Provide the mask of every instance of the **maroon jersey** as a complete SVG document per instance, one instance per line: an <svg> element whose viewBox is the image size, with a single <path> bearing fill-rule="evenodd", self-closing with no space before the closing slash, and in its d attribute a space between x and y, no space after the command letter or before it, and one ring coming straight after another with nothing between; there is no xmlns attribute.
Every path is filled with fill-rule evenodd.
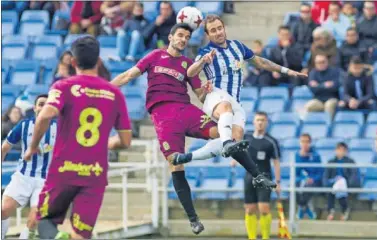
<svg viewBox="0 0 377 240"><path fill-rule="evenodd" d="M119 131L130 131L130 122L126 105L125 99L119 89L103 79L95 76L79 75L59 81L52 86L49 95L47 103L52 106L56 107L60 113L58 121L57 139L54 148L53 157L49 171L48 179L55 179L72 185L85 186L107 184L108 156L108 140L110 132L113 126Z"/></svg>
<svg viewBox="0 0 377 240"><path fill-rule="evenodd" d="M147 71L148 75L148 87L146 101L146 107L150 113L155 104L163 102L171 102L190 103L187 86L187 81L193 89L201 88L201 81L198 76L191 78L187 78L187 69L193 64L192 60L184 56L174 57L169 54L166 50L154 50L138 62L136 66L142 73Z"/></svg>

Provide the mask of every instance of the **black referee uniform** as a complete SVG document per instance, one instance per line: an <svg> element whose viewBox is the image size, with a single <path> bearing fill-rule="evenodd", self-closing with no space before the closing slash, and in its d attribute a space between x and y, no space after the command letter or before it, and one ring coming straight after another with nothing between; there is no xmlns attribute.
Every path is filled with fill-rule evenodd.
<svg viewBox="0 0 377 240"><path fill-rule="evenodd" d="M279 145L276 139L267 133L259 137L254 137L254 131L249 134L245 135L245 140L249 141L250 145L248 150L251 157L255 162L261 172L271 179L272 174L271 169L271 165L270 161L273 159L280 159L280 152ZM261 202L270 202L271 189L255 188L252 183L253 176L247 172L245 176L244 193L244 200L246 204L251 204Z"/></svg>

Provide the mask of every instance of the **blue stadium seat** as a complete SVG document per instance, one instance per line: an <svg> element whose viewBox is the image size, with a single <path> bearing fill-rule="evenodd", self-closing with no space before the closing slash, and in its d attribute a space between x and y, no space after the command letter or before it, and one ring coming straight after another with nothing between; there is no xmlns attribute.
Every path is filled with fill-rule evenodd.
<svg viewBox="0 0 377 240"><path fill-rule="evenodd" d="M189 46L193 46L200 47L204 39L205 34L204 27L201 25L198 29L193 32L189 41Z"/></svg>
<svg viewBox="0 0 377 240"><path fill-rule="evenodd" d="M250 123L246 123L245 127L245 131L248 132L250 132L254 130L254 125Z"/></svg>
<svg viewBox="0 0 377 240"><path fill-rule="evenodd" d="M289 162L290 159L294 159L296 153L300 148L299 142L299 138L292 138L281 141L281 162Z"/></svg>
<svg viewBox="0 0 377 240"><path fill-rule="evenodd" d="M295 138L297 135L297 125L290 123L292 124L287 123L289 124L272 124L272 125L269 130L269 133L274 137L279 140L291 138Z"/></svg>
<svg viewBox="0 0 377 240"><path fill-rule="evenodd" d="M315 143L316 150L317 149L326 149L335 150L336 144L340 142L344 142L344 138L324 138L322 139L318 139Z"/></svg>
<svg viewBox="0 0 377 240"><path fill-rule="evenodd" d="M366 122L369 123L377 123L377 111L372 111L374 112L370 112L368 115Z"/></svg>
<svg viewBox="0 0 377 240"><path fill-rule="evenodd" d="M58 11L55 11L52 22L51 27L52 30L56 30L58 21L61 19L63 19L67 21L68 22L70 22L70 11L56 10ZM58 30L65 34L66 36L67 31L68 30Z"/></svg>
<svg viewBox="0 0 377 240"><path fill-rule="evenodd" d="M307 99L303 99L297 98L298 99L293 99L291 103L290 110L293 112L301 112L305 110L305 105L311 100Z"/></svg>
<svg viewBox="0 0 377 240"><path fill-rule="evenodd" d="M48 61L44 61L41 63L42 69L43 67L42 83L44 84L51 85L52 82L54 78L54 74L58 64L58 60L56 59L49 59Z"/></svg>
<svg viewBox="0 0 377 240"><path fill-rule="evenodd" d="M34 102L37 96L41 94L48 94L49 88L49 86L48 85L38 84L31 84L33 85L28 85L26 89L25 90L24 95L27 95L29 100L32 102Z"/></svg>
<svg viewBox="0 0 377 240"><path fill-rule="evenodd" d="M224 4L224 2L219 2L221 1L215 2L211 2L201 1L199 2L195 2L195 7L199 9L204 15L211 14L215 14L221 16L223 12Z"/></svg>
<svg viewBox="0 0 377 240"><path fill-rule="evenodd" d="M2 98L1 105L2 114L6 112L7 111L9 107L13 105L16 99L14 96L8 95L2 95L1 100Z"/></svg>
<svg viewBox="0 0 377 240"><path fill-rule="evenodd" d="M300 124L300 120L297 114L289 112L283 112L279 113L276 113L272 115L270 119L273 124L294 124L297 126L301 125Z"/></svg>
<svg viewBox="0 0 377 240"><path fill-rule="evenodd" d="M143 99L145 99L145 94L143 92L142 88L141 88L138 86L132 86L126 85L126 86L121 88L121 89L123 93L126 97L127 100L130 97L135 97Z"/></svg>
<svg viewBox="0 0 377 240"><path fill-rule="evenodd" d="M10 67L10 62L7 60L3 60L1 66L2 75L1 76L1 81L4 85L5 82L8 82L8 79Z"/></svg>
<svg viewBox="0 0 377 240"><path fill-rule="evenodd" d="M358 199L360 200L375 201L377 200L377 193L361 193L358 195ZM371 180L366 180L363 185L363 189L377 188L377 180L373 180L375 179Z"/></svg>
<svg viewBox="0 0 377 240"><path fill-rule="evenodd" d="M283 24L291 27L293 23L294 23L299 20L300 14L299 12L287 12L285 15L283 22Z"/></svg>
<svg viewBox="0 0 377 240"><path fill-rule="evenodd" d="M18 21L18 15L16 11L10 10L8 11L2 11L1 14L2 25L1 23L2 36L7 35L11 35L15 33L17 27Z"/></svg>
<svg viewBox="0 0 377 240"><path fill-rule="evenodd" d="M26 36L14 35L8 35L3 38L2 43L2 60L12 60L25 59L26 57L28 45L28 40Z"/></svg>
<svg viewBox="0 0 377 240"><path fill-rule="evenodd" d="M27 35L32 36L43 35L46 29L47 30L48 29L50 24L49 19L49 15L47 11L43 10L27 10L22 13L22 14L20 22L20 26L19 33L22 35Z"/></svg>
<svg viewBox="0 0 377 240"><path fill-rule="evenodd" d="M352 150L349 152L349 156L354 159L357 164L372 164L374 160L374 156L375 156L374 152L370 150ZM365 173L365 170L364 171Z"/></svg>
<svg viewBox="0 0 377 240"><path fill-rule="evenodd" d="M227 178L230 176L231 172L231 168L227 166L225 167L220 167L208 166L203 168L202 169L203 173L203 177L206 178L218 178L216 179L223 178Z"/></svg>
<svg viewBox="0 0 377 240"><path fill-rule="evenodd" d="M40 60L51 59L57 59L59 55L60 50L59 52L61 45L62 47L62 39L60 36L54 35L48 36L50 35L47 35L43 36L38 36L34 39L33 44L33 46L31 54L31 58Z"/></svg>
<svg viewBox="0 0 377 240"><path fill-rule="evenodd" d="M313 98L313 94L310 89L306 86L298 86L300 87L296 87L293 89L292 98L295 99L311 99Z"/></svg>
<svg viewBox="0 0 377 240"><path fill-rule="evenodd" d="M325 124L329 124L331 123L331 119L330 115L326 112L309 112L304 116L303 121L304 123L317 124L321 124L319 123Z"/></svg>
<svg viewBox="0 0 377 240"><path fill-rule="evenodd" d="M3 96L7 96L18 97L21 92L23 88L21 86L8 84L4 84L3 86L2 84L1 95Z"/></svg>
<svg viewBox="0 0 377 240"><path fill-rule="evenodd" d="M13 62L13 64L9 84L24 85L36 84L38 80L39 71L40 69L40 63L32 60L20 60Z"/></svg>
<svg viewBox="0 0 377 240"><path fill-rule="evenodd" d="M108 70L111 74L112 75L112 79L118 75L131 68L134 64L130 62L126 61L119 62L117 61L104 61L104 65L106 66ZM131 82L130 84L132 85L133 83Z"/></svg>
<svg viewBox="0 0 377 240"><path fill-rule="evenodd" d="M362 126L356 123L345 123L339 122L341 123L335 122L337 123L334 123L332 128L331 131L331 135L332 137L349 138L357 138L360 136L362 128L360 127ZM347 129L346 131L344 130Z"/></svg>
<svg viewBox="0 0 377 240"><path fill-rule="evenodd" d="M373 151L375 147L374 144L374 140L370 139L351 139L348 144L349 148L351 151L354 150L358 151L359 150L368 150Z"/></svg>
<svg viewBox="0 0 377 240"><path fill-rule="evenodd" d="M146 72L140 76L136 79L135 85L141 87L143 89L147 89L148 85L147 73Z"/></svg>
<svg viewBox="0 0 377 240"><path fill-rule="evenodd" d="M377 129L377 112L373 111L375 112L370 112L367 119L364 130L364 132L363 136L367 138L375 138Z"/></svg>
<svg viewBox="0 0 377 240"><path fill-rule="evenodd" d="M20 159L21 153L21 152L22 151L13 149L9 152L8 153L5 158L5 161L11 161L16 162Z"/></svg>
<svg viewBox="0 0 377 240"><path fill-rule="evenodd" d="M365 177L366 180L377 180L377 168L367 168L366 172L364 177Z"/></svg>
<svg viewBox="0 0 377 240"><path fill-rule="evenodd" d="M196 179L188 178L187 181L191 189L197 187L198 183L197 185L197 181ZM168 193L168 198L173 200L177 200L178 198L178 197L175 191L171 192ZM191 196L193 200L196 199L196 193L193 191L191 191ZM168 185L169 188L173 188L173 184L172 179L171 179Z"/></svg>
<svg viewBox="0 0 377 240"><path fill-rule="evenodd" d="M253 100L243 100L241 103L242 106L245 111L247 118L251 115L255 108L256 102Z"/></svg>
<svg viewBox="0 0 377 240"><path fill-rule="evenodd" d="M159 2L157 1L142 1L142 2L144 6L144 15L146 19L150 21L154 21L154 20L157 16L159 12Z"/></svg>
<svg viewBox="0 0 377 240"><path fill-rule="evenodd" d="M110 57L114 56L118 56L118 52L116 46L116 36L105 36L101 35L103 36L98 36L97 39L99 41L100 45L100 57L103 59L107 59Z"/></svg>
<svg viewBox="0 0 377 240"><path fill-rule="evenodd" d="M330 115L328 113L324 112L308 112L305 116L303 120L303 124L301 129L300 130L300 134L305 133L306 133L310 134L313 139L315 139L327 137L328 133L329 125L331 121Z"/></svg>
<svg viewBox="0 0 377 240"><path fill-rule="evenodd" d="M263 111L269 114L271 113L282 112L285 110L286 106L286 101L283 99L272 99L266 98L268 99L260 99L258 103L257 110L259 111Z"/></svg>
<svg viewBox="0 0 377 240"><path fill-rule="evenodd" d="M196 196L198 198L197 199L218 200L226 200L229 193L225 192L213 191L214 190L218 190L227 189L229 186L229 179L227 178L204 178L199 187L204 190L209 190L205 192L198 192Z"/></svg>
<svg viewBox="0 0 377 240"><path fill-rule="evenodd" d="M286 100L290 97L289 96L288 88L284 87L263 87L260 92L260 98L269 99L282 99Z"/></svg>
<svg viewBox="0 0 377 240"><path fill-rule="evenodd" d="M172 6L175 12L177 13L184 7L188 6L192 6L192 3L194 2L188 1L172 1L171 4L172 2Z"/></svg>
<svg viewBox="0 0 377 240"><path fill-rule="evenodd" d="M282 179L280 184L282 188L289 188L290 184L290 183L289 179ZM280 199L283 200L287 200L289 197L289 192L284 191L280 193ZM271 194L271 198L272 200L276 200L277 199L277 195L275 191L274 190Z"/></svg>
<svg viewBox="0 0 377 240"><path fill-rule="evenodd" d="M127 97L126 100L127 105L127 109L129 113L131 119L135 121L139 121L145 118L146 114L145 104L145 100L143 98L137 97Z"/></svg>
<svg viewBox="0 0 377 240"><path fill-rule="evenodd" d="M292 150L286 149L282 149L281 152L281 160L279 161L287 163L290 162L291 158L293 160L295 160L295 158L296 152L299 150Z"/></svg>
<svg viewBox="0 0 377 240"><path fill-rule="evenodd" d="M237 180L236 178L231 187L231 189L235 189L240 190L237 192L229 192L228 198L231 199L244 199L244 179L238 178Z"/></svg>
<svg viewBox="0 0 377 240"><path fill-rule="evenodd" d="M336 113L334 120L335 123L355 123L359 125L363 125L364 123L364 117L362 112L348 111L340 111Z"/></svg>
<svg viewBox="0 0 377 240"><path fill-rule="evenodd" d="M88 34L68 34L65 39L64 42L64 49L66 49L71 46L72 43L79 38L84 36L88 36Z"/></svg>
<svg viewBox="0 0 377 240"><path fill-rule="evenodd" d="M254 101L258 99L258 89L255 87L244 87L240 92L240 99L241 101L248 100L254 100Z"/></svg>

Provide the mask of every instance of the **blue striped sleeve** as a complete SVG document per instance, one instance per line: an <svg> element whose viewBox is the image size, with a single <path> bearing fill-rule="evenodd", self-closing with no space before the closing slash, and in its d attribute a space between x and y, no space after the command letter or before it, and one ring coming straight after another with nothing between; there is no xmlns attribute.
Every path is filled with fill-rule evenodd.
<svg viewBox="0 0 377 240"><path fill-rule="evenodd" d="M7 141L11 144L15 144L19 142L21 140L22 130L22 125L23 121L20 121L9 133L7 137Z"/></svg>
<svg viewBox="0 0 377 240"><path fill-rule="evenodd" d="M206 48L200 48L198 52L198 54L196 58L195 57L195 62L200 60L204 55L210 52L210 49Z"/></svg>
<svg viewBox="0 0 377 240"><path fill-rule="evenodd" d="M255 54L254 53L253 51L244 44L238 41L234 41L240 49L243 54L243 56L244 60L248 60L253 58Z"/></svg>

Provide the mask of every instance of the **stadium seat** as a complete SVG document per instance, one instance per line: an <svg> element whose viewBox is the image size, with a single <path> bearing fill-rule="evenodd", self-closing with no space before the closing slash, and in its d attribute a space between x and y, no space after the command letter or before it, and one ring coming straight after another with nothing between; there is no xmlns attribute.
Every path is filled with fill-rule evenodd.
<svg viewBox="0 0 377 240"><path fill-rule="evenodd" d="M105 36L101 35L103 36L98 36L97 39L99 41L100 45L100 57L103 59L107 59L110 57L114 56L118 56L118 52L116 46L116 36Z"/></svg>
<svg viewBox="0 0 377 240"><path fill-rule="evenodd" d="M193 32L189 41L189 46L200 47L204 39L205 33L204 28L201 24L201 26Z"/></svg>
<svg viewBox="0 0 377 240"><path fill-rule="evenodd" d="M70 47L73 42L79 38L84 36L88 36L88 34L68 34L65 39L64 41L64 45L63 48L66 49Z"/></svg>
<svg viewBox="0 0 377 240"><path fill-rule="evenodd" d="M138 86L143 89L147 89L148 85L147 73L145 71L145 73L138 77L135 81L135 85Z"/></svg>
<svg viewBox="0 0 377 240"><path fill-rule="evenodd" d="M254 101L258 99L258 89L255 87L245 87L241 89L240 94L240 99L241 101L248 100L254 100Z"/></svg>
<svg viewBox="0 0 377 240"><path fill-rule="evenodd" d="M12 149L11 151L10 149L10 153L9 151L5 158L5 161L11 161L16 162L20 159L21 153L21 151L19 150Z"/></svg>
<svg viewBox="0 0 377 240"><path fill-rule="evenodd" d="M364 130L364 137L369 138L375 138L377 129L377 113L375 110L374 112L370 112L367 118L367 119Z"/></svg>
<svg viewBox="0 0 377 240"><path fill-rule="evenodd" d="M283 112L279 113L274 113L270 118L272 123L275 124L294 124L297 126L301 125L300 124L300 120L297 114L289 112Z"/></svg>
<svg viewBox="0 0 377 240"><path fill-rule="evenodd" d="M372 164L374 160L374 156L375 156L373 151L369 150L352 150L349 152L349 156L354 159L357 164Z"/></svg>
<svg viewBox="0 0 377 240"><path fill-rule="evenodd" d="M142 2L144 6L144 17L151 22L154 21L157 16L159 12L158 8L159 6L159 2L157 1L142 1Z"/></svg>
<svg viewBox="0 0 377 240"><path fill-rule="evenodd" d="M4 84L3 86L2 84L1 95L3 96L7 96L18 97L21 92L23 88L21 86L8 84Z"/></svg>
<svg viewBox="0 0 377 240"><path fill-rule="evenodd" d="M337 122L333 124L331 131L331 136L337 138L357 138L360 136L361 132L362 129L360 125L356 123L347 123ZM347 129L346 131L344 130Z"/></svg>
<svg viewBox="0 0 377 240"><path fill-rule="evenodd" d="M325 112L309 112L304 116L303 120L303 124L301 129L300 130L300 134L306 133L310 134L313 139L315 139L327 137L328 133L329 125L331 121L331 118L329 114Z"/></svg>
<svg viewBox="0 0 377 240"><path fill-rule="evenodd" d="M5 82L8 82L8 79L10 67L10 62L7 60L3 60L1 66L2 75L1 76L1 81L4 85Z"/></svg>
<svg viewBox="0 0 377 240"><path fill-rule="evenodd" d="M129 113L131 120L138 121L139 121L145 118L146 114L145 103L144 99L139 97L127 97L126 100L127 105L127 109Z"/></svg>
<svg viewBox="0 0 377 240"><path fill-rule="evenodd" d="M313 98L313 94L310 89L306 86L298 86L300 87L296 87L293 89L292 98L295 99L311 99Z"/></svg>
<svg viewBox="0 0 377 240"><path fill-rule="evenodd" d="M358 151L361 150L366 150L373 151L375 147L374 144L374 140L372 139L351 139L349 142L349 148L351 151L354 150Z"/></svg>
<svg viewBox="0 0 377 240"><path fill-rule="evenodd" d="M172 6L175 12L177 13L183 8L187 6L192 6L192 3L194 2L188 1L172 1L171 4L172 2Z"/></svg>
<svg viewBox="0 0 377 240"><path fill-rule="evenodd" d="M14 35L9 35L4 37L2 41L2 60L12 60L25 59L26 57L28 46L28 40L26 36Z"/></svg>
<svg viewBox="0 0 377 240"><path fill-rule="evenodd" d="M228 198L231 199L244 199L244 179L240 178L236 179L235 180L231 186L230 189L239 190L236 192L229 192Z"/></svg>
<svg viewBox="0 0 377 240"><path fill-rule="evenodd" d="M336 145L340 142L344 142L344 138L324 138L322 139L318 139L315 143L316 150L317 149L328 149L335 150Z"/></svg>
<svg viewBox="0 0 377 240"><path fill-rule="evenodd" d="M377 168L367 168L367 170L364 177L365 177L366 180L377 180Z"/></svg>
<svg viewBox="0 0 377 240"><path fill-rule="evenodd" d="M197 182L198 180L191 178L187 178L187 181L191 189L197 187ZM178 197L175 191L173 191L168 193L168 198L173 200L177 200L178 198ZM193 191L191 191L191 196L193 200L196 199L196 193ZM174 190L172 179L171 179L168 185L169 188L173 188Z"/></svg>
<svg viewBox="0 0 377 240"><path fill-rule="evenodd" d="M48 94L49 88L49 86L48 85L38 84L31 84L33 85L28 85L24 92L25 95L27 95L29 100L34 103L35 100L38 95L43 94Z"/></svg>
<svg viewBox="0 0 377 240"><path fill-rule="evenodd" d="M322 123L325 124L329 124L331 123L331 119L330 115L326 112L309 112L304 116L303 121L304 123L313 124L318 124Z"/></svg>
<svg viewBox="0 0 377 240"><path fill-rule="evenodd" d="M46 29L47 30L48 29L50 25L48 12L44 10L27 10L22 13L22 14L20 22L20 26L19 33L22 35L27 35L32 36L43 35Z"/></svg>
<svg viewBox="0 0 377 240"><path fill-rule="evenodd" d="M125 71L126 71L132 67L133 67L134 64L128 61L124 61L120 62L116 61L104 61L104 64L107 68L110 73L111 73L112 79L121 73L122 73ZM134 84L132 81L130 84Z"/></svg>
<svg viewBox="0 0 377 240"><path fill-rule="evenodd" d="M293 24L297 21L298 21L300 17L300 13L298 12L287 12L285 15L283 22L283 24L287 26L292 27L292 23Z"/></svg>
<svg viewBox="0 0 377 240"><path fill-rule="evenodd" d="M334 120L335 123L355 123L359 125L363 125L364 123L364 117L362 112L350 111L340 111L336 113Z"/></svg>
<svg viewBox="0 0 377 240"><path fill-rule="evenodd" d="M52 22L51 27L52 30L56 30L58 21L61 19L63 19L67 21L68 22L70 22L70 12L69 10L63 11L65 10L59 10L55 11ZM68 31L64 31L65 34ZM60 31L62 31L61 29Z"/></svg>
<svg viewBox="0 0 377 240"><path fill-rule="evenodd" d="M2 114L6 112L7 111L9 107L13 105L16 99L14 96L8 95L2 95L1 100L2 98L1 105Z"/></svg>
<svg viewBox="0 0 377 240"><path fill-rule="evenodd" d="M38 80L39 70L40 70L40 66L39 62L34 61L30 60L19 60L14 62L13 61L12 71L11 71L9 83L11 84L26 85L36 84Z"/></svg>
<svg viewBox="0 0 377 240"><path fill-rule="evenodd" d="M43 61L41 64L43 70L42 81L43 84L51 85L52 82L54 78L54 74L58 64L58 60L56 59L51 59L47 61Z"/></svg>
<svg viewBox="0 0 377 240"><path fill-rule="evenodd" d="M286 106L286 101L278 98L279 99L261 99L258 101L257 110L259 111L263 111L269 114L271 113L282 112L285 110Z"/></svg>
<svg viewBox="0 0 377 240"><path fill-rule="evenodd" d="M289 179L282 179L280 184L282 188L289 188L290 184ZM280 199L283 200L287 200L289 197L289 192L283 191L280 194ZM272 191L271 195L271 199L274 200L278 199L277 198L277 195L275 191Z"/></svg>
<svg viewBox="0 0 377 240"><path fill-rule="evenodd" d="M290 159L294 159L296 153L300 148L299 142L299 138L291 138L281 141L281 162L289 162Z"/></svg>
<svg viewBox="0 0 377 240"><path fill-rule="evenodd" d="M287 123L289 124L272 124L272 125L269 130L269 134L279 140L291 138L295 138L297 135L297 125L290 123L292 124Z"/></svg>
<svg viewBox="0 0 377 240"><path fill-rule="evenodd" d="M377 193L361 193L358 195L358 199L360 200L375 201L377 200ZM366 180L364 183L362 188L365 190L372 188L376 189L377 187L377 180Z"/></svg>
<svg viewBox="0 0 377 240"><path fill-rule="evenodd" d="M241 104L245 112L247 118L252 115L253 110L254 111L256 103L254 100L245 100L241 102Z"/></svg>
<svg viewBox="0 0 377 240"><path fill-rule="evenodd" d="M7 35L11 35L15 33L17 27L18 21L18 15L16 11L10 10L8 11L2 11L1 14L1 18L2 22L1 26L2 32L2 36Z"/></svg>
<svg viewBox="0 0 377 240"><path fill-rule="evenodd" d="M293 99L291 103L290 110L293 112L301 112L305 111L305 106L309 101L309 99L304 99L296 98L298 99Z"/></svg>
<svg viewBox="0 0 377 240"><path fill-rule="evenodd" d="M282 99L286 100L290 97L289 96L288 88L284 87L263 87L260 92L260 98L267 99Z"/></svg>
<svg viewBox="0 0 377 240"><path fill-rule="evenodd" d="M245 127L245 131L247 132L251 132L254 131L254 125L250 123L246 123Z"/></svg>
<svg viewBox="0 0 377 240"><path fill-rule="evenodd" d="M140 86L135 86L127 85L121 88L121 89L123 93L126 97L127 100L130 97L135 97L143 99L145 99L145 94L143 92L142 88L138 87Z"/></svg>
<svg viewBox="0 0 377 240"><path fill-rule="evenodd" d="M195 7L199 9L204 15L211 14L219 15L220 16L222 15L224 6L224 2L219 2L221 1L215 2L197 1L199 2L195 2Z"/></svg>
<svg viewBox="0 0 377 240"><path fill-rule="evenodd" d="M31 53L31 58L34 59L42 60L51 59L57 59L59 55L60 49L62 45L62 38L59 36L54 35L48 36L50 35L47 35L43 36L37 36L33 41L33 45Z"/></svg>

